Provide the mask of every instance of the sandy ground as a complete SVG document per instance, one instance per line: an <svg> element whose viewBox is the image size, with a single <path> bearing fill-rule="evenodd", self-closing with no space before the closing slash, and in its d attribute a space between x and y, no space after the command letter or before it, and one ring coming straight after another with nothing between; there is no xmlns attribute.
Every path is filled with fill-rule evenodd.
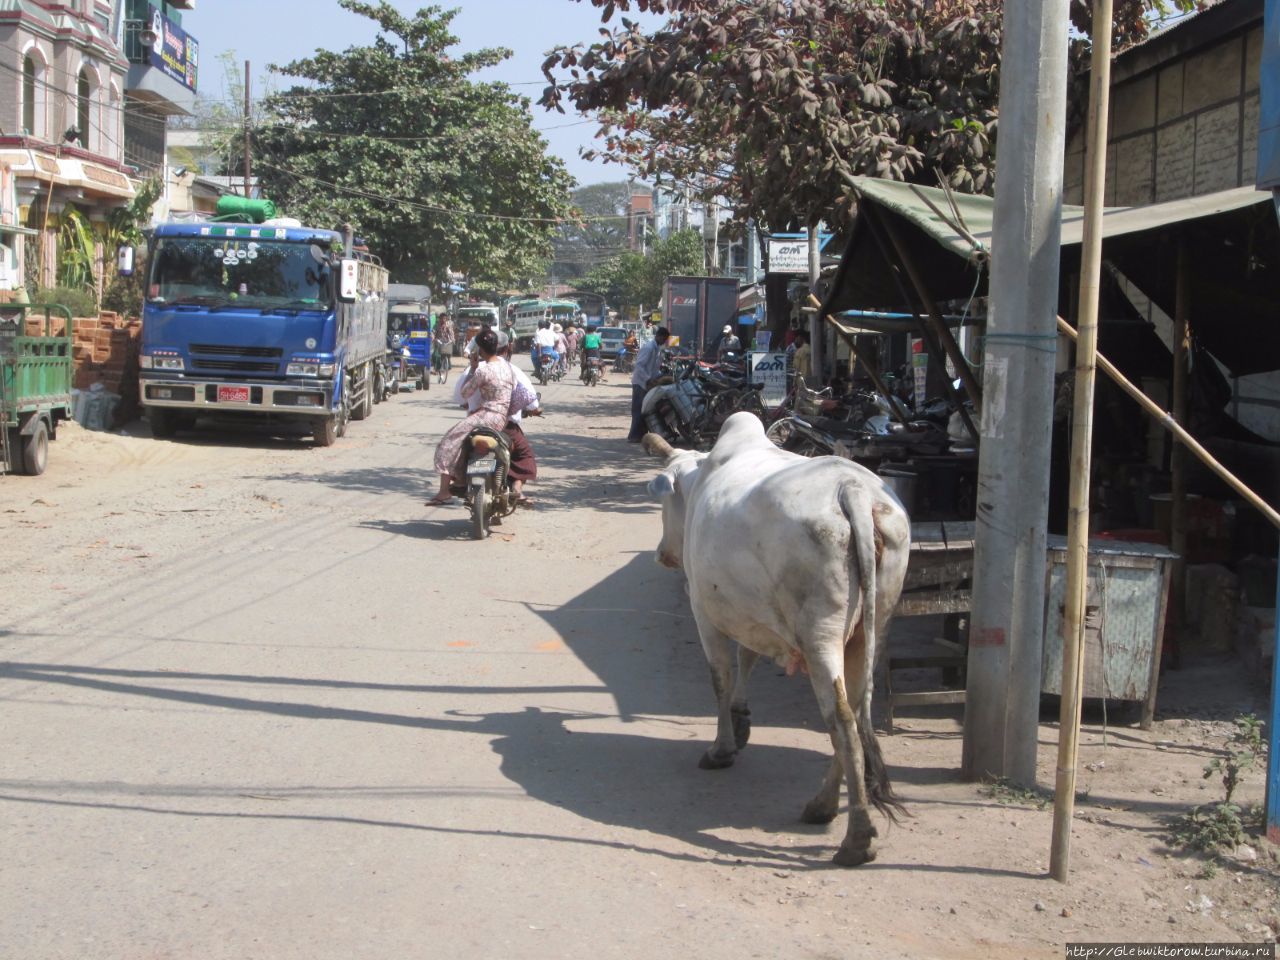
<svg viewBox="0 0 1280 960"><path fill-rule="evenodd" d="M0 477L0 512L10 584L0 596L0 698L3 708L0 958L587 957L1060 957L1067 941L1261 941L1280 923L1272 856L1264 844L1214 868L1169 846L1169 819L1219 794L1200 774L1240 712L1265 712L1265 692L1232 661L1201 662L1164 678L1156 728L1145 733L1129 718L1091 716L1085 732L1070 885L1046 878L1052 810L959 780L961 708L899 714L899 733L881 738L894 780L914 816L882 831L880 859L852 872L829 865L844 819L827 829L799 824L797 815L818 785L830 751L806 680L763 666L753 679L753 739L733 769L709 774L696 765L713 732L711 691L679 577L651 562L661 521L642 488L653 468L624 440L629 388L616 381L591 391L569 381L543 388L551 416L529 427L542 461L538 509L515 516L489 542L471 542L464 510L424 508L434 442L456 415L440 389L393 398L328 451L299 436L217 430L154 442L140 422L121 435L62 430L43 478ZM1041 726L1041 784L1051 785L1057 724ZM932 626L900 622L895 645ZM1259 800L1261 775L1254 775L1242 799Z"/></svg>

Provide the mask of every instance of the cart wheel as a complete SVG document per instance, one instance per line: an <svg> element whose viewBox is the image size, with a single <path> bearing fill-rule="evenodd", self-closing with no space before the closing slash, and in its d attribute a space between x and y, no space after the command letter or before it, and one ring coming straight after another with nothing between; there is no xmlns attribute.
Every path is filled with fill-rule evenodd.
<svg viewBox="0 0 1280 960"><path fill-rule="evenodd" d="M43 419L38 419L34 431L24 438L23 450L24 472L29 475L36 476L43 474L47 465L48 443L48 429L46 423Z"/></svg>

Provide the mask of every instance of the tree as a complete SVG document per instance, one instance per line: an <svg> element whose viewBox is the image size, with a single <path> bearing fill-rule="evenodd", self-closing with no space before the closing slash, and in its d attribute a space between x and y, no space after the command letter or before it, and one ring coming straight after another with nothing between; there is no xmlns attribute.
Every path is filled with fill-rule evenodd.
<svg viewBox="0 0 1280 960"><path fill-rule="evenodd" d="M521 286L544 271L554 232L569 212L568 192L573 183L560 161L547 155L545 141L534 131L528 100L513 95L505 84L475 82L470 75L504 60L510 52L493 48L459 55L448 52L458 41L448 30L455 13L428 6L410 17L398 13L390 3L338 0L339 6L375 21L381 31L371 46L328 51L272 69L307 81L269 97L265 107L280 121L254 127L255 168L266 191L292 216L320 226L349 222L398 279L422 281L443 289L450 269L467 274L474 286Z"/></svg>
<svg viewBox="0 0 1280 960"><path fill-rule="evenodd" d="M551 269L552 277L568 280L584 276L606 261L619 255L627 246L626 210L631 188L627 180L585 186L572 191L573 219L561 227L554 241L554 253Z"/></svg>
<svg viewBox="0 0 1280 960"><path fill-rule="evenodd" d="M603 146L591 154L626 165L648 178L670 179L694 188L702 199L727 198L739 219L753 218L773 229L809 225L823 219L838 224L848 215L846 177L861 174L928 183L941 174L958 190L982 193L993 189L1003 0L654 0L592 0L607 24L619 15L622 23L594 44L558 48L543 63L549 84L540 102L563 111L566 100L579 111L598 114ZM1150 10L1189 9L1201 0L1117 0L1117 45L1129 44L1146 33ZM668 15L668 22L650 34L621 14L634 9ZM1086 0L1073 0L1072 14L1077 30L1090 27ZM1076 72L1083 66L1088 39L1082 32L1071 41Z"/></svg>
<svg viewBox="0 0 1280 960"><path fill-rule="evenodd" d="M700 275L704 273L704 253L701 235L695 230L683 230L657 241L649 255L628 252L612 259L583 277L578 285L581 290L601 294L608 302L625 308L656 305L661 298L665 279L672 275Z"/></svg>

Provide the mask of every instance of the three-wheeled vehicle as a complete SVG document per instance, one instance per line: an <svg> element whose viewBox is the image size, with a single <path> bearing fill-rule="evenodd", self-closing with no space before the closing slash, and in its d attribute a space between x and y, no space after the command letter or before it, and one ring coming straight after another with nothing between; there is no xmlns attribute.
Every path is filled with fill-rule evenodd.
<svg viewBox="0 0 1280 960"><path fill-rule="evenodd" d="M432 344L430 322L430 314L417 303L399 303L391 305L388 316L388 366L399 384L416 381L418 388L429 390L431 382L431 352Z"/></svg>
<svg viewBox="0 0 1280 960"><path fill-rule="evenodd" d="M58 422L72 418L71 388L73 375L72 320L69 309L60 305L6 305L0 309L0 454L8 472L41 475L46 467L49 441L55 437ZM43 313L43 335L27 335L27 315ZM54 333L55 319L60 319L61 330Z"/></svg>

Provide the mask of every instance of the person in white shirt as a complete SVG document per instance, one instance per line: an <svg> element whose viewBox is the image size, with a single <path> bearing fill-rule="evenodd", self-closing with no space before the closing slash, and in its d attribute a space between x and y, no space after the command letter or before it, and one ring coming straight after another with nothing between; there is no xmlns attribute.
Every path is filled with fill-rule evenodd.
<svg viewBox="0 0 1280 960"><path fill-rule="evenodd" d="M533 360L535 373L540 369L542 364L547 361L554 362L558 357L552 355L556 354L556 335L552 329L549 321L544 320L539 322L539 327L534 336L533 351Z"/></svg>
<svg viewBox="0 0 1280 960"><path fill-rule="evenodd" d="M634 443L640 442L646 432L642 410L643 400L649 388L649 383L659 375L662 349L669 339L669 331L663 327L658 327L654 333L653 339L647 341L640 347L632 374L632 422L627 440Z"/></svg>

